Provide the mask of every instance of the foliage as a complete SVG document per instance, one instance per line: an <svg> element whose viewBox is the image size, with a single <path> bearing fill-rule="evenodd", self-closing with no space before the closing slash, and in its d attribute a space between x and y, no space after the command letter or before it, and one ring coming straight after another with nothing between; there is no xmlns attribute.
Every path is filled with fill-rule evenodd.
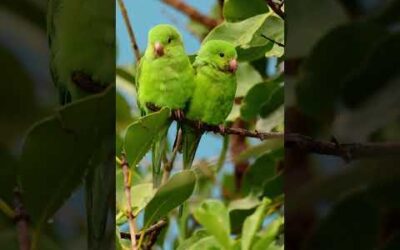
<svg viewBox="0 0 400 250"><path fill-rule="evenodd" d="M160 230L160 235L155 244L162 248L187 249L283 249L283 212L281 208L283 204L282 171L278 167L283 158L283 139L261 141L244 138L243 144L246 150L240 150L236 155L229 150L233 145L234 137L229 135L205 135L204 140L220 141L224 146L219 153L210 154L201 159L196 156L193 170L183 172L179 154L174 164L170 179L157 189L151 189L151 163L148 153L158 133L171 125L165 155L165 163L171 159L173 141L175 133L175 123L170 120L170 111L166 109L141 117L135 103L136 94L134 86L135 65L122 65L117 67L117 135L117 155L125 153L130 167L132 184L132 207L139 230L143 232L161 219L169 221L168 228ZM245 123L244 128L250 130L256 129L263 132L283 131L283 81L281 59L283 55L283 48L270 40L284 44L283 20L269 9L265 1L246 1L226 0L222 10L224 20L218 26L211 30L200 23L189 21L190 30L198 35L202 42L214 39L222 39L232 42L238 50L240 63L237 73L238 85L235 105L228 119L228 125L240 121ZM129 233L126 211L126 199L123 192L123 177L119 162L117 166L117 233L122 232ZM242 177L237 179L234 173L240 161L248 165ZM123 249L129 248L129 241L118 237L117 245ZM217 0L216 4L209 17L219 18L220 8ZM138 244L145 246L151 242L151 236L145 235ZM197 155L204 154L202 144ZM213 161L214 157L220 158L219 163ZM243 184L235 187L235 181Z"/></svg>

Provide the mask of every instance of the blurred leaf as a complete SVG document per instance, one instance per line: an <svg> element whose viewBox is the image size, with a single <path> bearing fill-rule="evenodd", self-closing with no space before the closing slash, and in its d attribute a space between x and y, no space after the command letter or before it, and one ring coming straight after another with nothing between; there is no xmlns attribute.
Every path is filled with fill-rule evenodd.
<svg viewBox="0 0 400 250"><path fill-rule="evenodd" d="M378 249L383 250L398 250L400 247L400 233L398 233L392 237L391 238L385 245L384 247Z"/></svg>
<svg viewBox="0 0 400 250"><path fill-rule="evenodd" d="M144 217L144 228L148 228L152 224L165 216L173 209L180 205L190 197L194 189L196 182L196 177L193 171L188 170L180 172L171 177L168 182L159 188L154 196L151 200L146 207Z"/></svg>
<svg viewBox="0 0 400 250"><path fill-rule="evenodd" d="M302 77L298 84L297 94L299 105L306 114L312 117L322 119L326 119L332 111L337 103L340 92L343 89L345 81L354 73L367 57L369 53L386 34L385 30L381 27L370 23L355 23L353 24L340 27L335 29L327 35L316 45L311 54L304 63L304 67L302 71ZM345 60L343 60L343 55L347 55Z"/></svg>
<svg viewBox="0 0 400 250"><path fill-rule="evenodd" d="M19 245L18 236L15 229L6 229L0 231L0 249L9 250L19 250L21 249ZM60 247L52 240L47 235L43 235L37 243L37 249L45 250L49 250L60 249Z"/></svg>
<svg viewBox="0 0 400 250"><path fill-rule="evenodd" d="M252 87L263 80L262 77L258 71L254 69L254 67L250 64L246 62L242 62L244 63L240 63L238 69L236 73L237 80L237 84L236 97L241 97L245 96Z"/></svg>
<svg viewBox="0 0 400 250"><path fill-rule="evenodd" d="M333 28L348 21L347 15L338 1L332 0L305 0L303 1L294 1L290 4L290 8L285 9L287 18L285 20L287 24L286 30L288 30L287 45L285 51L286 58L294 58L306 56L318 41Z"/></svg>
<svg viewBox="0 0 400 250"><path fill-rule="evenodd" d="M194 249L193 246L202 239L208 237L209 235L206 230L202 229L198 230L196 230L192 235L191 237L185 240L178 246L177 250L183 250Z"/></svg>
<svg viewBox="0 0 400 250"><path fill-rule="evenodd" d="M104 93L88 97L61 108L55 117L50 117L34 125L30 130L25 140L18 170L22 186L24 203L28 209L30 215L34 222L41 226L64 202L81 182L100 141L104 138L104 134L113 129L113 113L109 110L114 108L114 89L110 88Z"/></svg>
<svg viewBox="0 0 400 250"><path fill-rule="evenodd" d="M270 245L272 248L273 244L270 244L276 239L279 232L280 228L283 224L283 219L282 217L278 217L278 218L272 221L268 226L260 235L260 239L256 242L254 244L254 248L253 246L252 250L260 250L269 249Z"/></svg>
<svg viewBox="0 0 400 250"><path fill-rule="evenodd" d="M13 12L18 15L26 19L40 28L44 30L46 30L46 10L42 8L39 7L38 4L35 4L34 1L24 0L15 1L13 0L2 0L0 3L0 7L1 7Z"/></svg>
<svg viewBox="0 0 400 250"><path fill-rule="evenodd" d="M117 131L120 131L126 128L127 124L131 123L133 120L133 118L131 114L131 108L125 98L121 94L120 92L116 91L116 97L115 95L116 101L116 112L115 117L116 121Z"/></svg>
<svg viewBox="0 0 400 250"><path fill-rule="evenodd" d="M346 104L351 107L359 106L363 102L369 99L373 95L387 85L390 81L400 77L400 32L397 32L381 39L379 41L374 48L368 55L366 62L362 64L360 69L348 79L345 83L343 91L343 97Z"/></svg>
<svg viewBox="0 0 400 250"><path fill-rule="evenodd" d="M214 236L217 241L226 249L230 249L231 244L232 242L230 236L230 224L228 210L222 202L218 200L204 200L200 205L194 212L193 214L195 218L200 224L204 226L209 233Z"/></svg>
<svg viewBox="0 0 400 250"><path fill-rule="evenodd" d="M9 206L13 204L13 191L17 184L17 178L16 174L17 170L16 171L17 165L17 160L5 150L4 149L0 149L0 160L1 164L0 171L0 191L1 189L0 199L6 202Z"/></svg>
<svg viewBox="0 0 400 250"><path fill-rule="evenodd" d="M218 241L216 240L214 236L207 236L209 237L205 237L194 243L194 244L187 248L185 249L192 250L221 250L226 248L222 248Z"/></svg>
<svg viewBox="0 0 400 250"><path fill-rule="evenodd" d="M232 233L240 233L242 228L243 223L247 217L253 213L258 205L260 204L260 200L253 196L247 196L247 197L237 200L235 200L230 203L228 208L230 217L231 229Z"/></svg>
<svg viewBox="0 0 400 250"><path fill-rule="evenodd" d="M271 179L264 184L264 187L263 196L267 197L271 199L274 199L283 194L284 190L283 178L283 174L281 173Z"/></svg>
<svg viewBox="0 0 400 250"><path fill-rule="evenodd" d="M283 104L284 95L283 80L281 76L275 79L267 82L259 83L249 90L243 101L241 109L241 116L246 120L256 119L259 114L265 117L273 111Z"/></svg>
<svg viewBox="0 0 400 250"><path fill-rule="evenodd" d="M134 185L131 188L132 199L131 200L131 206L133 214L136 215L146 206L155 194L156 190L153 190L153 186L152 183L144 183L140 184ZM120 211L124 212L127 211L127 205L125 196L124 191L124 180L122 170L118 169L116 172L116 207L118 212Z"/></svg>
<svg viewBox="0 0 400 250"><path fill-rule="evenodd" d="M355 195L343 201L332 209L332 210L328 215L321 223L308 243L308 249L317 249L332 250L334 249L349 250L357 249L370 250L376 249L376 245L378 240L379 226L379 213L376 207L373 206L361 196Z"/></svg>
<svg viewBox="0 0 400 250"><path fill-rule="evenodd" d="M400 11L400 1L398 0L391 0L393 1L388 1L381 11L379 11L376 15L371 18L372 21L380 23L386 25L390 26L394 26L400 22L400 17L398 14Z"/></svg>
<svg viewBox="0 0 400 250"><path fill-rule="evenodd" d="M130 66L118 66L116 69L116 73L118 77L120 77L126 81L132 84L133 85L135 85L135 66L134 66L128 65Z"/></svg>
<svg viewBox="0 0 400 250"><path fill-rule="evenodd" d="M269 132L273 131L280 132L284 132L284 105L282 105L279 107L268 116L266 118L257 120L255 129L259 131Z"/></svg>
<svg viewBox="0 0 400 250"><path fill-rule="evenodd" d="M230 22L240 21L251 17L260 14L265 13L269 11L268 6L264 0L254 0L250 1L234 0L226 0L224 4L223 11L223 15L226 20Z"/></svg>
<svg viewBox="0 0 400 250"><path fill-rule="evenodd" d="M254 157L258 157L264 154L283 147L283 138L280 138L276 139L271 139L263 141L263 142L250 147L247 149L241 152L239 156L237 156L234 160L234 162L238 162L246 160Z"/></svg>
<svg viewBox="0 0 400 250"><path fill-rule="evenodd" d="M251 216L247 217L247 218L244 223L242 231L241 249L244 250L249 250L253 244L253 240L258 230L261 226L267 206L271 201L268 199L264 198L261 204Z"/></svg>
<svg viewBox="0 0 400 250"><path fill-rule="evenodd" d="M141 118L130 125L127 130L124 140L124 149L130 166L135 167L145 155L158 135L159 131L163 130L169 126L171 122L169 118L170 113L170 109L163 109L159 111L151 114Z"/></svg>
<svg viewBox="0 0 400 250"><path fill-rule="evenodd" d="M277 159L273 153L267 153L257 159L246 171L243 178L243 193L247 193L251 191L257 193L262 190L265 183L275 177L277 170L276 171Z"/></svg>

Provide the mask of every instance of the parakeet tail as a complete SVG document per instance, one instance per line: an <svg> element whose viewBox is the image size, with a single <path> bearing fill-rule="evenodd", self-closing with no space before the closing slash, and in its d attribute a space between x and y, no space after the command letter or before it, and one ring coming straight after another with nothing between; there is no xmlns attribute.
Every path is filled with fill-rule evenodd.
<svg viewBox="0 0 400 250"><path fill-rule="evenodd" d="M156 189L160 185L162 178L161 167L162 161L164 156L167 143L167 135L169 126L166 126L166 128L164 128L160 131L158 136L152 147L152 165L153 181L153 185Z"/></svg>
<svg viewBox="0 0 400 250"><path fill-rule="evenodd" d="M183 125L182 127L183 133L182 143L183 159L183 168L186 169L190 169L192 165L197 149L201 139L203 133L187 125Z"/></svg>

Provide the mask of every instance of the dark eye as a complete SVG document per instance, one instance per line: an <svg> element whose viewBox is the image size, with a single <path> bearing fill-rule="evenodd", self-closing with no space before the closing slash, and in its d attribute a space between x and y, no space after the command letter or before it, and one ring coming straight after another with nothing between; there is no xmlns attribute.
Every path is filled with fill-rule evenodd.
<svg viewBox="0 0 400 250"><path fill-rule="evenodd" d="M220 52L222 53L219 53L220 58L221 57L224 57L224 53Z"/></svg>
<svg viewBox="0 0 400 250"><path fill-rule="evenodd" d="M168 39L168 43L171 43L172 39L173 40L170 36Z"/></svg>

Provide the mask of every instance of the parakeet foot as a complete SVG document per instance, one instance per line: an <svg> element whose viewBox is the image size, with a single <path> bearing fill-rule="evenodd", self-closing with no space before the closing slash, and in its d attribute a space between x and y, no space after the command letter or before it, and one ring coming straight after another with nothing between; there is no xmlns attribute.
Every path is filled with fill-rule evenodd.
<svg viewBox="0 0 400 250"><path fill-rule="evenodd" d="M223 136L226 135L226 130L224 125L222 124L218 125L218 126L220 130L222 136L223 134Z"/></svg>
<svg viewBox="0 0 400 250"><path fill-rule="evenodd" d="M178 121L182 121L185 117L185 115L182 109L177 109L173 111L175 117Z"/></svg>
<svg viewBox="0 0 400 250"><path fill-rule="evenodd" d="M158 108L154 103L147 102L146 105L146 106L150 111L155 112L160 110L159 106Z"/></svg>
<svg viewBox="0 0 400 250"><path fill-rule="evenodd" d="M197 121L195 122L196 128L200 131L202 131L204 126L203 122L199 121Z"/></svg>

